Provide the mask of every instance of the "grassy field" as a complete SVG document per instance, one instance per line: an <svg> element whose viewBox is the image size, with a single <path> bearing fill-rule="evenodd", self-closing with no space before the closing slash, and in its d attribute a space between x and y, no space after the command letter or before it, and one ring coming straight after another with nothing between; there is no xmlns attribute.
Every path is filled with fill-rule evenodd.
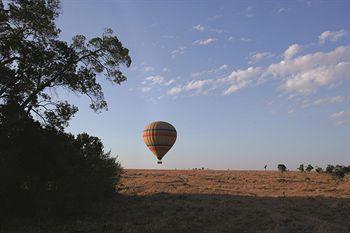
<svg viewBox="0 0 350 233"><path fill-rule="evenodd" d="M234 171L190 170L125 170L120 184L117 188L119 192L110 202L96 207L88 215L79 217L74 220L58 222L37 222L4 229L0 232L95 232L123 232L127 233L140 232L177 232L181 233L194 232L214 233L225 232L244 232L248 233L261 232L284 232L350 233L350 176L342 180L337 180L325 174L292 172L281 173L274 171Z"/></svg>

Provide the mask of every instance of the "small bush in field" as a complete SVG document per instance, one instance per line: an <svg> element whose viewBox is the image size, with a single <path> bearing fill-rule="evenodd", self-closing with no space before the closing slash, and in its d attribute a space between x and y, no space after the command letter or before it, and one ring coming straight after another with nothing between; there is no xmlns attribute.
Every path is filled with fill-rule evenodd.
<svg viewBox="0 0 350 233"><path fill-rule="evenodd" d="M305 170L308 172L311 172L313 169L313 167L310 163L306 168Z"/></svg>
<svg viewBox="0 0 350 233"><path fill-rule="evenodd" d="M325 170L326 173L332 173L335 168L333 165L328 164Z"/></svg>
<svg viewBox="0 0 350 233"><path fill-rule="evenodd" d="M287 167L283 164L279 164L277 167L280 172L282 173L287 171Z"/></svg>
<svg viewBox="0 0 350 233"><path fill-rule="evenodd" d="M300 165L298 168L298 169L300 172L304 172L304 166L305 165L301 164Z"/></svg>
<svg viewBox="0 0 350 233"><path fill-rule="evenodd" d="M323 171L324 170L320 167L316 167L315 170L317 173L322 173Z"/></svg>

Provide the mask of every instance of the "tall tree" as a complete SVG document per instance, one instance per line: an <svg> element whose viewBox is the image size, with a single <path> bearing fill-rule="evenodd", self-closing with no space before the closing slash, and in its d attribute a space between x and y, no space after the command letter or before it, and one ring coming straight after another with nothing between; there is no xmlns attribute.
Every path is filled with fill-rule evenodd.
<svg viewBox="0 0 350 233"><path fill-rule="evenodd" d="M91 101L90 107L95 111L106 109L107 105L101 86L97 80L101 74L113 83L119 84L127 79L120 69L120 65L130 66L131 62L128 49L124 48L111 29L106 29L102 36L87 40L85 36L81 35L74 36L71 43L59 39L60 29L56 27L55 20L60 14L60 0L8 0L6 5L0 0L0 120L6 114L10 114L13 120L25 116L34 117L40 120L42 124L50 125L62 130L74 114L78 111L77 107L72 105L66 101L62 101L52 97L49 93L60 88L79 94L86 95Z"/></svg>

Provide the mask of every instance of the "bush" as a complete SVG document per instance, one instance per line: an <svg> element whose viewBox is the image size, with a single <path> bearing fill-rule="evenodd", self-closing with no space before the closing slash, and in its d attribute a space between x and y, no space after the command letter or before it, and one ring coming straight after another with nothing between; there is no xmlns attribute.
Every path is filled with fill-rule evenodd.
<svg viewBox="0 0 350 233"><path fill-rule="evenodd" d="M300 172L304 172L304 165L302 164L301 163L298 169Z"/></svg>
<svg viewBox="0 0 350 233"><path fill-rule="evenodd" d="M76 137L49 127L44 128L33 119L27 118L18 122L14 125L6 125L2 120L0 126L0 204L1 208L0 214L6 214L10 210L25 214L38 214L75 212L91 202L96 201L113 194L121 171L121 166L110 154L103 151L103 145L99 139L84 133Z"/></svg>
<svg viewBox="0 0 350 233"><path fill-rule="evenodd" d="M325 170L326 173L332 173L335 167L332 165L328 164Z"/></svg>
<svg viewBox="0 0 350 233"><path fill-rule="evenodd" d="M278 170L282 173L286 171L287 169L285 165L283 164L279 164L277 168L278 168Z"/></svg>
<svg viewBox="0 0 350 233"><path fill-rule="evenodd" d="M318 173L322 173L323 171L324 170L320 167L318 167L314 170Z"/></svg>
<svg viewBox="0 0 350 233"><path fill-rule="evenodd" d="M313 167L310 163L306 168L305 170L308 172L311 172L313 169Z"/></svg>
<svg viewBox="0 0 350 233"><path fill-rule="evenodd" d="M348 167L340 165L336 165L333 170L331 174L332 174L333 177L342 179L343 178L344 178L347 173L350 173L350 166Z"/></svg>

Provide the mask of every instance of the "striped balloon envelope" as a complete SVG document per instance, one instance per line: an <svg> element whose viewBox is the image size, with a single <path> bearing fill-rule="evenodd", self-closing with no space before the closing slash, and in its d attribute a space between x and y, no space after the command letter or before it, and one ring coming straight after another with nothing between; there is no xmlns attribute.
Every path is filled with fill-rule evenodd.
<svg viewBox="0 0 350 233"><path fill-rule="evenodd" d="M177 135L176 129L170 124L166 122L160 121L155 121L157 122L153 122L146 126L143 132L143 139L144 141L147 146L158 159L158 164L162 164L161 160L168 151L169 151L176 141Z"/></svg>

